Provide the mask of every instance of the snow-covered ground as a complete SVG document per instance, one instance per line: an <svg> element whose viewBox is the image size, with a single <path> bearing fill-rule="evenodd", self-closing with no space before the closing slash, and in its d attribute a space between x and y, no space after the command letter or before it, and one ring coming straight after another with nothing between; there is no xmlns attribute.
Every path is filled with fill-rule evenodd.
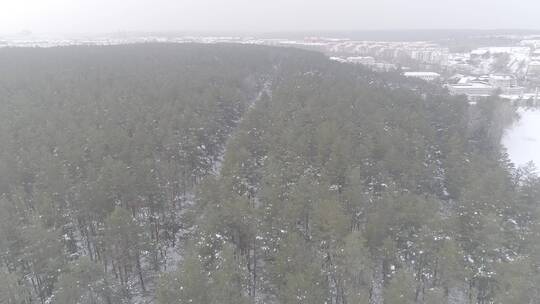
<svg viewBox="0 0 540 304"><path fill-rule="evenodd" d="M518 112L521 118L508 128L503 136L502 143L506 148L512 162L517 166L521 166L531 161L535 163L536 167L540 169L540 109L530 109L520 108Z"/></svg>

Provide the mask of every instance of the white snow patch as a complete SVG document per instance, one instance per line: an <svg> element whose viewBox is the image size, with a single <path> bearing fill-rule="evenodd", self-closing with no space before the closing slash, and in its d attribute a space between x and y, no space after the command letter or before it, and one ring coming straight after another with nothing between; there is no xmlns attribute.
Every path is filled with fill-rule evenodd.
<svg viewBox="0 0 540 304"><path fill-rule="evenodd" d="M517 166L522 166L532 161L538 169L540 166L540 109L532 109L519 108L518 112L521 118L508 128L503 136L502 143L506 148L512 162Z"/></svg>

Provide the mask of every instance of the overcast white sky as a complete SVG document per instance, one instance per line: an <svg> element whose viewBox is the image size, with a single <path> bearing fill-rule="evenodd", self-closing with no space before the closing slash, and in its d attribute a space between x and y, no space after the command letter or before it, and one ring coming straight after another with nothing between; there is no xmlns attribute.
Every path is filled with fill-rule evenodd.
<svg viewBox="0 0 540 304"><path fill-rule="evenodd" d="M28 30L38 33L95 33L125 31L238 31L261 32L285 31L334 30L413 29L499 29L503 28L540 29L540 0L0 0L0 33L12 33Z"/></svg>

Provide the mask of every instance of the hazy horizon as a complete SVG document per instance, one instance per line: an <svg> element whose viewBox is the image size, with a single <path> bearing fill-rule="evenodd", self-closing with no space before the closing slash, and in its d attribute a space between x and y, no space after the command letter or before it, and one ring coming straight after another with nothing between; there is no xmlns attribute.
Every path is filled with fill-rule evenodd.
<svg viewBox="0 0 540 304"><path fill-rule="evenodd" d="M223 6L219 0L192 1L184 0L177 1L169 0L146 1L120 0L112 2L104 0L89 1L83 0L54 0L48 1L23 0L19 1L3 1L0 5L0 34L14 34L23 31L30 31L34 33L67 34L83 33L92 34L127 32L164 32L259 33L369 31L426 30L494 30L505 29L528 30L540 30L540 20L525 12L540 10L540 2L529 0L512 3L502 0L490 1L482 0L471 3L465 0L454 0L451 5L425 0L406 1L398 0L364 1L341 0L333 1L280 0L269 2L238 0L229 1Z"/></svg>

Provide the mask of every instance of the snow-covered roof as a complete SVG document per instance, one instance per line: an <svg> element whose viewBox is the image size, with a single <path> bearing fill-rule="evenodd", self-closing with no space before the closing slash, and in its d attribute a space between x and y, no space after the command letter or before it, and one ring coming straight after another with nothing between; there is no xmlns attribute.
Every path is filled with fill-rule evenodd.
<svg viewBox="0 0 540 304"><path fill-rule="evenodd" d="M494 80L510 80L514 79L514 76L510 75L494 74L493 74L489 76L489 77Z"/></svg>
<svg viewBox="0 0 540 304"><path fill-rule="evenodd" d="M411 77L420 77L424 76L429 77L439 77L440 75L440 74L433 72L406 72L405 71L404 76Z"/></svg>
<svg viewBox="0 0 540 304"><path fill-rule="evenodd" d="M461 78L460 79L458 82L460 84L466 84L476 79L476 77L472 76L465 76Z"/></svg>
<svg viewBox="0 0 540 304"><path fill-rule="evenodd" d="M471 50L471 55L484 55L488 53L489 51L486 49L477 49L472 51Z"/></svg>
<svg viewBox="0 0 540 304"><path fill-rule="evenodd" d="M452 88L460 88L464 89L469 88L484 88L488 89L490 88L494 88L494 87L488 84L476 82L468 82L470 83L461 84L451 85Z"/></svg>
<svg viewBox="0 0 540 304"><path fill-rule="evenodd" d="M474 50L470 53L477 52L488 52L492 54L499 54L503 53L514 54L527 54L527 56L530 52L530 48L528 47L484 47L486 48L482 48L475 50Z"/></svg>

